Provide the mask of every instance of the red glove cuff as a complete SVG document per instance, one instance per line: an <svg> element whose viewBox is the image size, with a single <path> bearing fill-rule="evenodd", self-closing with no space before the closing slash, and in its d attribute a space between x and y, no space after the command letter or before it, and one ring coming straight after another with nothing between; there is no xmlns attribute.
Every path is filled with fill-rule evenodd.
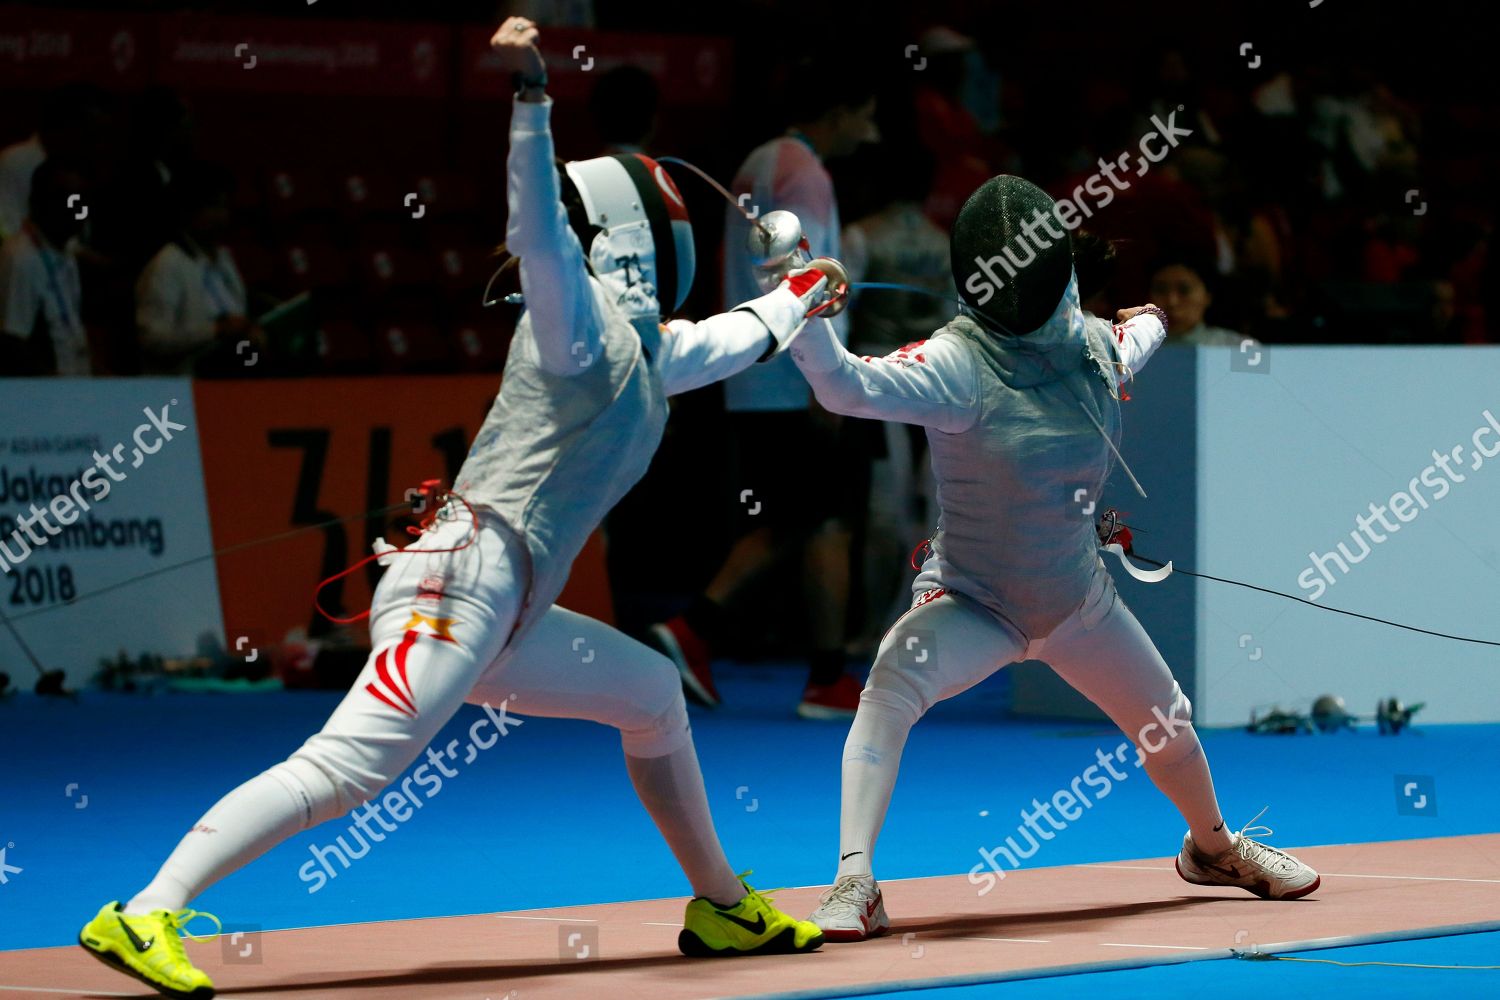
<svg viewBox="0 0 1500 1000"><path fill-rule="evenodd" d="M786 279L791 291L800 298L820 282L826 279L826 274L816 269L810 269L802 273L791 275Z"/></svg>

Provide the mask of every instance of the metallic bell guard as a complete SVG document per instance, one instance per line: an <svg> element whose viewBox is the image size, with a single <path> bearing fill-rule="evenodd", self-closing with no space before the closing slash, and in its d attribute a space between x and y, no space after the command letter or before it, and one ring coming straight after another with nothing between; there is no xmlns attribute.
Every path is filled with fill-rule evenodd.
<svg viewBox="0 0 1500 1000"><path fill-rule="evenodd" d="M849 274L840 262L828 257L812 258L800 221L794 213L777 209L753 221L747 239L751 261L756 271L757 284L765 293L774 290L792 271L808 267L815 267L827 274L832 302L819 313L827 318L836 315L848 305Z"/></svg>

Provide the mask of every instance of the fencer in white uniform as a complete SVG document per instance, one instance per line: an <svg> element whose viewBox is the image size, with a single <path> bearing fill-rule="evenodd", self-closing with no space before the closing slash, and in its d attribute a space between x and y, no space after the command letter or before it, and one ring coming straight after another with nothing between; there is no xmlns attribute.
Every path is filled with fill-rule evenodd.
<svg viewBox="0 0 1500 1000"><path fill-rule="evenodd" d="M294 834L370 802L415 760L465 701L499 707L501 717L530 715L592 720L619 729L630 780L684 870L695 894L679 944L688 954L812 950L822 942L816 928L778 912L735 875L714 832L676 668L667 659L602 623L554 605L573 561L606 513L644 474L664 431L668 396L712 383L776 353L827 293L821 274L798 275L762 297L700 323L661 319L685 300L693 274L692 233L680 194L661 166L642 155L621 155L568 164L566 200L548 125L552 104L537 84L524 84L511 112L507 248L517 258L526 308L517 325L499 393L461 471L453 494L414 545L381 557L389 566L373 596L370 618L372 653L361 675L324 727L289 758L232 791L193 826L150 884L121 908L101 910L94 939L104 941L115 917L160 915L168 924L204 889ZM534 40L535 28L504 27ZM590 243L587 256L575 225Z"/></svg>
<svg viewBox="0 0 1500 1000"><path fill-rule="evenodd" d="M871 857L910 729L933 704L961 693L1009 663L1039 658L1099 707L1135 742L1141 765L1189 822L1177 869L1190 882L1241 887L1266 898L1296 898L1317 888L1317 873L1285 853L1225 828L1202 747L1190 721L1191 706L1152 642L1119 596L1101 560L1093 520L1080 516L1078 490L1098 498L1119 446L1121 382L1142 368L1165 336L1163 314L1153 306L1122 312L1118 326L1091 320L1080 308L1067 235L1051 218L1055 205L1040 189L1019 178L1001 176L978 189L955 225L952 242L955 280L970 307L930 338L878 359L848 354L823 320L814 320L793 342L790 353L824 407L844 415L917 424L927 429L941 517L914 589L914 603L883 638L842 756L841 857L836 880L812 918L831 940L861 940L889 927Z"/></svg>

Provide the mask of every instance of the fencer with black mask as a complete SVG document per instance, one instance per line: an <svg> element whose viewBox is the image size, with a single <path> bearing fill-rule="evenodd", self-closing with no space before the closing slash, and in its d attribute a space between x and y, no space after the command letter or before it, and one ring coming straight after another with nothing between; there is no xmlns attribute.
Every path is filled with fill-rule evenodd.
<svg viewBox="0 0 1500 1000"><path fill-rule="evenodd" d="M1164 314L1152 305L1121 311L1116 324L1093 321L1080 307L1068 232L1056 219L1054 202L1041 189L1019 177L997 176L978 189L964 205L951 234L953 274L967 308L931 337L878 359L848 354L824 322L813 321L793 341L789 352L826 409L848 415L925 426L937 485L939 520L914 588L914 604L885 634L843 751L839 874L812 917L831 941L862 940L890 926L870 857L890 801L908 731L932 705L964 691L1009 663L1039 658L1104 711L1135 742L1142 766L1189 823L1176 868L1191 883L1240 887L1265 898L1297 898L1318 888L1318 875L1295 858L1225 827L1187 699L1154 645L1120 597L1100 558L1094 522L1079 512L1079 492L1098 498L1119 453L1121 385L1142 368L1165 337Z"/></svg>
<svg viewBox="0 0 1500 1000"><path fill-rule="evenodd" d="M693 276L692 233L681 195L660 165L645 156L623 155L567 164L573 226L554 159L544 65L536 48L537 28L524 18L508 19L493 44L519 71L510 128L508 249L517 256L525 310L516 327L499 394L460 472L454 492L408 549L382 549L387 569L374 593L370 617L372 653L361 675L324 727L290 757L226 795L189 831L149 885L124 905L108 903L82 931L84 947L172 996L211 996L209 978L184 958L178 929L191 915L189 900L294 834L372 801L417 758L465 701L499 707L502 714L588 719L619 729L629 778L693 887L678 946L689 955L811 951L823 942L816 926L788 917L734 874L714 831L676 668L668 660L605 624L554 605L574 560L606 513L644 474L665 428L668 397L722 379L776 353L812 311L832 299L821 271L792 272L769 293L703 322L663 319L686 298ZM168 953L142 953L120 930L128 931Z"/></svg>

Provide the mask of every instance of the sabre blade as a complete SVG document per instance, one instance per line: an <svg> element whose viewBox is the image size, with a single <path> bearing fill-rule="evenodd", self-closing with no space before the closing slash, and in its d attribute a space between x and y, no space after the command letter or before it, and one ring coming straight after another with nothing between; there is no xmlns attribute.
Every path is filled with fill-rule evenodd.
<svg viewBox="0 0 1500 1000"><path fill-rule="evenodd" d="M680 165L695 173L712 187L750 223L763 232L765 228L757 218L749 213L730 191L708 173L694 164L679 157L665 156L656 158L658 163L666 164L671 163Z"/></svg>

